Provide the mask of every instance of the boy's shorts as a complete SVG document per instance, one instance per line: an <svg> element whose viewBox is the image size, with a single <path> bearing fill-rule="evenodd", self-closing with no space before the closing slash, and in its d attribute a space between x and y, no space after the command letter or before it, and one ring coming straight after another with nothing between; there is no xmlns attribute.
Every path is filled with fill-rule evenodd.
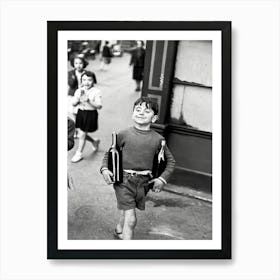
<svg viewBox="0 0 280 280"><path fill-rule="evenodd" d="M118 209L123 210L127 210L137 208L140 210L145 210L145 186L147 186L150 179L151 179L149 175L132 175L124 172L123 177L123 182L119 184L115 184L114 187L117 200L118 208Z"/></svg>

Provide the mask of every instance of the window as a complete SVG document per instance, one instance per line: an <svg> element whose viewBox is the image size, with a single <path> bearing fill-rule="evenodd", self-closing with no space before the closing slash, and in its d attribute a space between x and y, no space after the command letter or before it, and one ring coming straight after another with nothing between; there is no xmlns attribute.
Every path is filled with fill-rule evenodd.
<svg viewBox="0 0 280 280"><path fill-rule="evenodd" d="M208 132L212 132L212 41L179 41L178 45L175 68L173 83L173 92L171 110L170 115L171 119L171 123L183 125L189 128Z"/></svg>

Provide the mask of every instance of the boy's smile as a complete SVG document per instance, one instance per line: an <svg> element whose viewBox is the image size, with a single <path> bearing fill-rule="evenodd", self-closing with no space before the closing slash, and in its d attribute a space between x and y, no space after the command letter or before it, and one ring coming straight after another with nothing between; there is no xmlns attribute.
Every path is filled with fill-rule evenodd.
<svg viewBox="0 0 280 280"><path fill-rule="evenodd" d="M157 115L154 114L154 111L146 106L146 103L142 103L135 106L133 113L132 118L136 125L143 127L143 126L147 126L149 127L151 123L155 122L157 119Z"/></svg>

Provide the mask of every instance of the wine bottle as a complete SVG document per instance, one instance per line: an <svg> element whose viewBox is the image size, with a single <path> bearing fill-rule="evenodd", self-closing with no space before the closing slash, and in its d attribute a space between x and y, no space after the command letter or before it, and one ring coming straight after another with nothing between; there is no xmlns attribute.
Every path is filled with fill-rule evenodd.
<svg viewBox="0 0 280 280"><path fill-rule="evenodd" d="M113 178L112 178L114 183L121 183L123 178L122 161L122 152L117 144L117 136L116 132L113 132L112 135L112 144L108 152L108 166L109 170L113 173Z"/></svg>
<svg viewBox="0 0 280 280"><path fill-rule="evenodd" d="M159 152L155 154L153 165L153 177L156 178L160 176L165 169L166 167L166 160L164 150L165 144L166 146L166 141L163 139L160 144Z"/></svg>
<svg viewBox="0 0 280 280"><path fill-rule="evenodd" d="M158 177L162 174L166 167L166 160L164 150L166 143L165 139L164 141L163 139L161 142L161 147L160 151L158 155Z"/></svg>
<svg viewBox="0 0 280 280"><path fill-rule="evenodd" d="M165 144L166 146L166 142L163 138L163 140L161 140L160 147L154 157L153 164L152 175L153 173L153 178L157 178L162 174L166 167L167 162L166 161L164 150ZM145 194L147 194L153 187L153 183L152 183L145 187Z"/></svg>

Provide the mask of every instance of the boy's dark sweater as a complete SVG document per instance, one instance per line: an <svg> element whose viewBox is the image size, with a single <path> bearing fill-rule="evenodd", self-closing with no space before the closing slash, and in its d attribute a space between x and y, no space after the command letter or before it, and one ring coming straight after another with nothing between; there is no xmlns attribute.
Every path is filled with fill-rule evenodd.
<svg viewBox="0 0 280 280"><path fill-rule="evenodd" d="M152 130L144 131L145 130L140 130L134 127L132 127L125 130L119 132L117 138L117 145L122 148L123 160L123 169L129 169L137 171L149 170L152 171L153 167L153 161L155 154L159 151L161 140L165 139L161 135L156 132ZM166 145L164 151L167 164L165 170L160 176L166 181L170 178L175 166L175 160L167 146ZM108 151L104 157L101 168L108 167Z"/></svg>

